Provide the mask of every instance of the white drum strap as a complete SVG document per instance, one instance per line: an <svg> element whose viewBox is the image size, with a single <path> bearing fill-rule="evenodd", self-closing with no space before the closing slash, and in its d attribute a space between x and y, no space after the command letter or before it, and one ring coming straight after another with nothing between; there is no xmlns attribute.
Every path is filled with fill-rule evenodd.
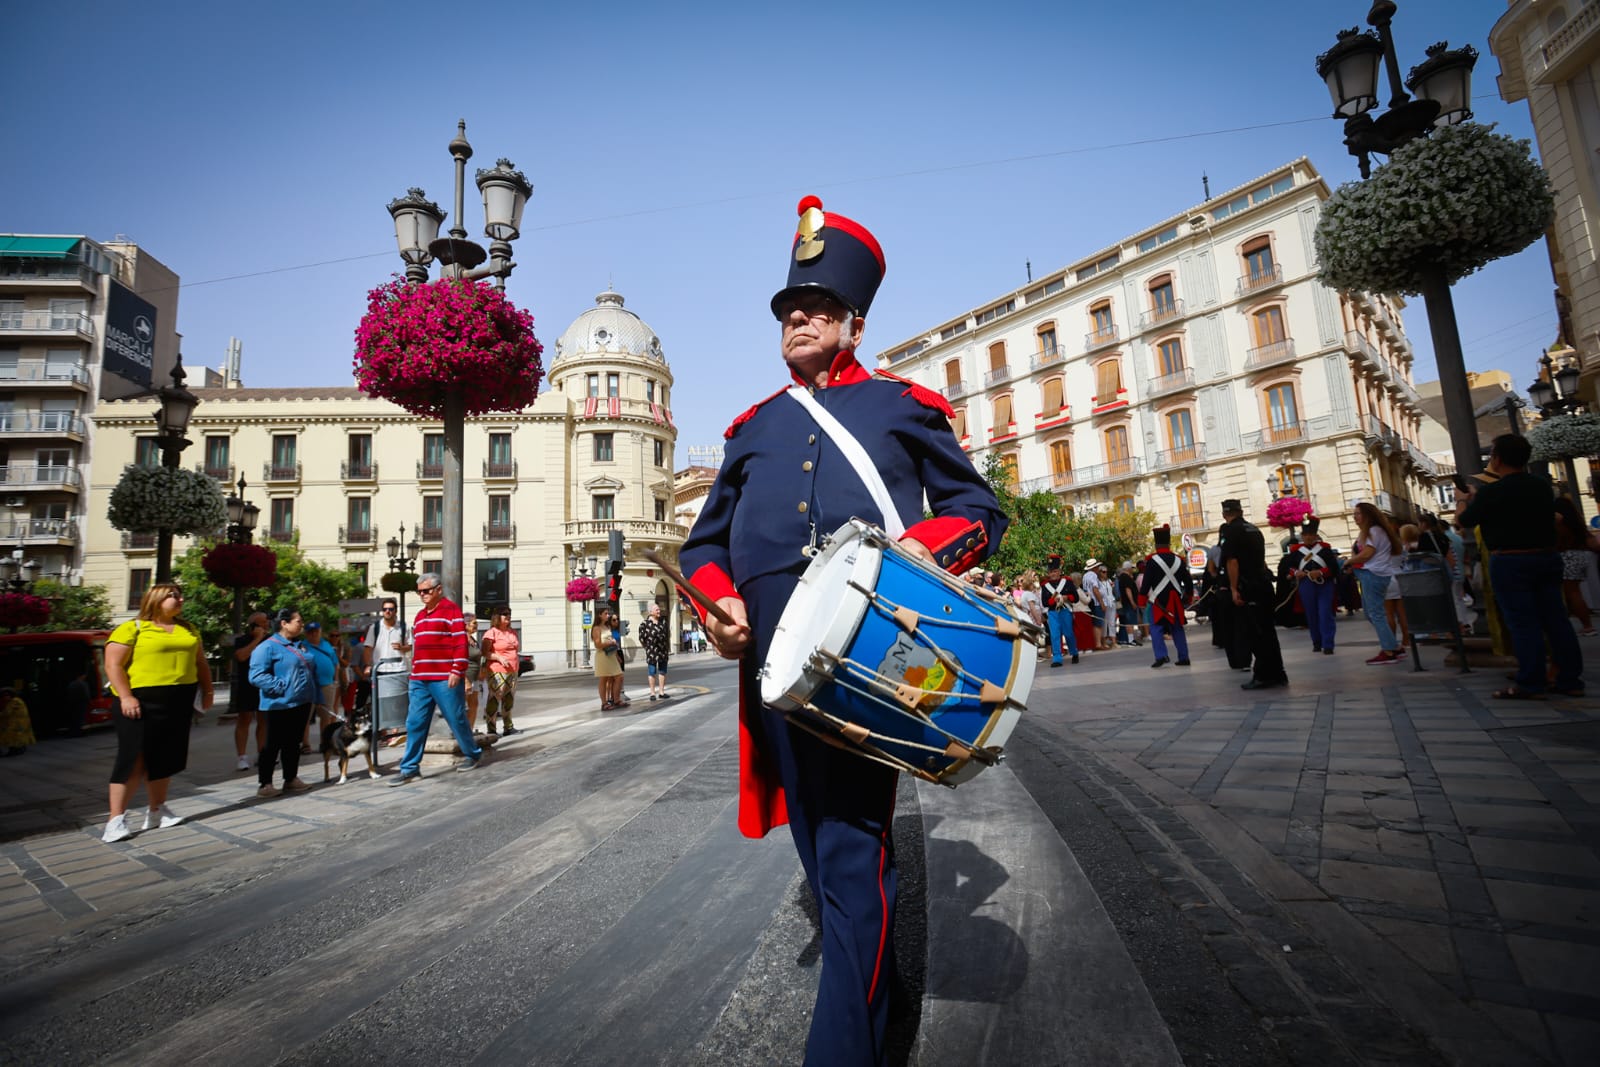
<svg viewBox="0 0 1600 1067"><path fill-rule="evenodd" d="M1162 576L1148 597L1151 602L1156 601L1168 588L1177 589L1176 576L1182 562L1175 554L1170 557L1170 563L1159 554L1150 556L1150 560L1162 572Z"/></svg>
<svg viewBox="0 0 1600 1067"><path fill-rule="evenodd" d="M1317 547L1313 545L1302 545L1299 550L1302 557L1301 570L1325 569L1323 562L1317 552Z"/></svg>
<svg viewBox="0 0 1600 1067"><path fill-rule="evenodd" d="M905 533L905 528L879 472L863 446L833 415L824 409L804 387L793 386L786 393L803 406L851 464L883 516L883 528L890 538L897 540Z"/></svg>

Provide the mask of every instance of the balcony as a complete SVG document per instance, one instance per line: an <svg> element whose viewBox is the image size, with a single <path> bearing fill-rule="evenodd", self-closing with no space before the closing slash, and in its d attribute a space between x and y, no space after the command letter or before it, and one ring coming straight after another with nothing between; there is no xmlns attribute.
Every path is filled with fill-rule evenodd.
<svg viewBox="0 0 1600 1067"><path fill-rule="evenodd" d="M89 373L84 367L73 364L64 365L33 361L0 368L0 386L10 389L38 386L49 388L70 387L85 391L90 385Z"/></svg>
<svg viewBox="0 0 1600 1067"><path fill-rule="evenodd" d="M77 491L81 485L81 473L77 468L57 465L29 465L0 466L0 485L10 489L44 489Z"/></svg>
<svg viewBox="0 0 1600 1067"><path fill-rule="evenodd" d="M1412 384L1403 377L1397 370L1391 373L1389 388L1413 408L1417 410L1421 410L1421 400L1420 395Z"/></svg>
<svg viewBox="0 0 1600 1067"><path fill-rule="evenodd" d="M294 540L295 532L293 528L275 529L269 529L267 536L270 541L278 543L290 543Z"/></svg>
<svg viewBox="0 0 1600 1067"><path fill-rule="evenodd" d="M1183 447L1157 452L1153 469L1170 469L1207 462L1206 447L1202 444L1192 444Z"/></svg>
<svg viewBox="0 0 1600 1067"><path fill-rule="evenodd" d="M1528 74L1532 80L1548 85L1568 78L1586 65L1592 53L1592 45L1595 38L1600 35L1600 11L1594 4L1586 4L1579 8L1549 36L1540 48L1537 59L1529 63Z"/></svg>
<svg viewBox="0 0 1600 1067"><path fill-rule="evenodd" d="M1404 442L1404 448L1416 471L1426 479L1432 481L1437 481L1441 475L1439 464L1425 453L1416 445L1410 442Z"/></svg>
<svg viewBox="0 0 1600 1067"><path fill-rule="evenodd" d="M24 310L0 313L0 335L40 335L53 336L70 335L85 340L93 340L96 335L94 323L91 317L84 313L62 313L45 310Z"/></svg>
<svg viewBox="0 0 1600 1067"><path fill-rule="evenodd" d="M1070 407L1064 406L1054 411L1035 413L1035 430L1063 425L1071 419Z"/></svg>
<svg viewBox="0 0 1600 1067"><path fill-rule="evenodd" d="M1031 358L1031 369L1036 370L1045 367L1061 364L1065 358L1064 350L1058 345L1051 343L1042 350L1033 354Z"/></svg>
<svg viewBox="0 0 1600 1067"><path fill-rule="evenodd" d="M1363 430L1365 442L1369 448L1382 450L1386 456L1404 450L1404 444L1399 434L1379 417L1368 414L1363 417Z"/></svg>
<svg viewBox="0 0 1600 1067"><path fill-rule="evenodd" d="M359 462L347 460L341 462L341 479L345 481L356 481L363 482L376 481L378 477L378 465L371 461Z"/></svg>
<svg viewBox="0 0 1600 1067"><path fill-rule="evenodd" d="M442 459L438 462L418 461L416 469L416 477L423 480L442 480L443 474L443 464Z"/></svg>
<svg viewBox="0 0 1600 1067"><path fill-rule="evenodd" d="M0 259L0 287L11 287L19 285L30 287L41 284L61 283L93 291L98 288L98 274L85 264L70 260L30 259Z"/></svg>
<svg viewBox="0 0 1600 1067"><path fill-rule="evenodd" d="M1086 334L1084 350L1088 352L1116 344L1120 339L1120 328L1113 324Z"/></svg>
<svg viewBox="0 0 1600 1067"><path fill-rule="evenodd" d="M968 393L968 384L963 380L949 383L942 387L941 392L946 399L952 400L960 398Z"/></svg>
<svg viewBox="0 0 1600 1067"><path fill-rule="evenodd" d="M1364 360L1368 366L1378 365L1381 361L1375 349L1365 336L1355 331L1346 331L1345 340L1346 350Z"/></svg>
<svg viewBox="0 0 1600 1067"><path fill-rule="evenodd" d="M1148 386L1147 397L1153 398L1181 391L1192 391L1195 387L1193 368L1186 367L1175 372L1152 379Z"/></svg>
<svg viewBox="0 0 1600 1067"><path fill-rule="evenodd" d="M425 519L423 524L418 526L416 536L419 542L426 544L435 544L442 543L443 537L443 524L427 525Z"/></svg>
<svg viewBox="0 0 1600 1067"><path fill-rule="evenodd" d="M1248 349L1245 370L1252 371L1287 363L1293 362L1296 357L1293 339L1286 339Z"/></svg>
<svg viewBox="0 0 1600 1067"><path fill-rule="evenodd" d="M226 463L218 465L213 463L199 462L194 467L195 471L226 485L230 485L234 482L235 474L234 464Z"/></svg>
<svg viewBox="0 0 1600 1067"><path fill-rule="evenodd" d="M1136 457L1111 460L1107 463L1079 469L1072 473L1075 477L1075 484L1082 486L1104 481L1134 477L1142 473L1143 467L1142 460Z"/></svg>
<svg viewBox="0 0 1600 1067"><path fill-rule="evenodd" d="M991 370L985 374L984 383L986 388L999 384L1008 380L1013 376L1013 370L1008 366L1003 366Z"/></svg>
<svg viewBox="0 0 1600 1067"><path fill-rule="evenodd" d="M607 520L589 520L563 523L563 537L566 542L605 541L613 530L621 531L626 539L680 541L687 539L688 527L675 523L650 520Z"/></svg>
<svg viewBox="0 0 1600 1067"><path fill-rule="evenodd" d="M516 539L516 527L514 523L484 523L483 528L483 540L486 544L491 543L514 543Z"/></svg>
<svg viewBox="0 0 1600 1067"><path fill-rule="evenodd" d="M1179 299L1169 306L1158 307L1141 314L1140 321L1140 331L1147 331L1183 318L1185 314L1185 304L1183 300Z"/></svg>
<svg viewBox="0 0 1600 1067"><path fill-rule="evenodd" d="M263 480L268 483L298 482L301 478L302 466L298 461L285 464L268 462L263 465Z"/></svg>
<svg viewBox="0 0 1600 1067"><path fill-rule="evenodd" d="M73 520L59 519L40 519L34 518L0 524L0 544L74 545L78 540L78 526Z"/></svg>
<svg viewBox="0 0 1600 1067"><path fill-rule="evenodd" d="M483 477L488 480L508 480L515 479L517 475L517 465L515 460L506 462L485 461L483 465Z"/></svg>
<svg viewBox="0 0 1600 1067"><path fill-rule="evenodd" d="M83 419L70 413L48 411L44 412L18 412L0 413L0 436L18 437L39 436L52 437L65 436L81 440L86 432L86 425Z"/></svg>
<svg viewBox="0 0 1600 1067"><path fill-rule="evenodd" d="M369 527L351 527L341 524L338 528L338 542L342 545L356 547L371 547L373 543L373 530Z"/></svg>
<svg viewBox="0 0 1600 1067"><path fill-rule="evenodd" d="M1313 435L1310 425L1304 422L1294 422L1268 427L1242 437L1241 442L1243 449L1248 452L1266 450L1301 444L1311 440Z"/></svg>
<svg viewBox="0 0 1600 1067"><path fill-rule="evenodd" d="M156 548L157 534L153 532L122 532L121 537L121 546L124 551L152 551Z"/></svg>
<svg viewBox="0 0 1600 1067"><path fill-rule="evenodd" d="M1275 265L1270 268L1262 271L1253 271L1240 277L1236 288L1237 295L1243 296L1262 292L1282 284L1283 280L1283 272L1280 266Z"/></svg>
<svg viewBox="0 0 1600 1067"><path fill-rule="evenodd" d="M1016 436L1017 432L1017 425L1013 420L1001 426L997 426L990 430L989 439L995 441Z"/></svg>

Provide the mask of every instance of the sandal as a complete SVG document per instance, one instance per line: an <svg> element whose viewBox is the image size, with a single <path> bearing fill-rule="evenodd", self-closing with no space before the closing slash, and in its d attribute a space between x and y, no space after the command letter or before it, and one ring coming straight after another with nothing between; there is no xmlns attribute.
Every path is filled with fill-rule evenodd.
<svg viewBox="0 0 1600 1067"><path fill-rule="evenodd" d="M1544 694L1530 692L1513 686L1492 692L1491 697L1498 700L1520 700L1535 701L1544 699Z"/></svg>

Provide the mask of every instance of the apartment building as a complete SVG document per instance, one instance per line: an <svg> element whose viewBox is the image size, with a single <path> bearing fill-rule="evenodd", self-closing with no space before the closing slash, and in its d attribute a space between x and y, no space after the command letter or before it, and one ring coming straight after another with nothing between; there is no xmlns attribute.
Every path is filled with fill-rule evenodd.
<svg viewBox="0 0 1600 1067"><path fill-rule="evenodd" d="M629 547L624 579L625 614L636 619L653 600L672 611L676 600L670 582L637 553L647 547L673 558L688 529L672 519L675 434L670 407L673 377L655 333L613 292L605 292L546 351L547 379L535 404L522 412L490 414L466 420L464 467L464 605L484 616L495 603L510 603L526 649L559 650L583 646L581 609L564 601L565 583L579 571L604 568L610 532L621 530ZM184 458L232 494L243 476L246 497L261 509L256 541L296 542L310 560L362 573L373 588L389 567L388 539L419 542L418 571L439 569L443 535L444 427L345 385L288 388L201 388L188 435L196 443ZM97 417L101 458L87 493L92 514L85 580L107 585L118 613L131 613L154 571L155 536L117 533L102 518L123 463L159 463L154 424L146 403L106 403Z"/></svg>
<svg viewBox="0 0 1600 1067"><path fill-rule="evenodd" d="M1311 500L1331 541L1348 543L1350 505L1365 499L1404 517L1426 502L1439 467L1419 446L1421 406L1411 375L1413 354L1401 320L1402 300L1367 294L1345 297L1316 280L1312 234L1329 187L1303 157L1151 226L1016 291L999 295L879 354L886 369L942 391L956 411L955 430L980 469L992 453L1023 491L1053 491L1069 509L1144 507L1204 545L1221 523L1220 501L1238 497L1252 520L1263 524L1268 503L1284 494Z"/></svg>
<svg viewBox="0 0 1600 1067"><path fill-rule="evenodd" d="M82 577L88 475L94 455L94 412L99 401L147 393L171 369L180 348L176 329L178 277L147 252L128 241L98 242L83 236L0 234L0 556L19 563L33 562L35 575L77 583Z"/></svg>

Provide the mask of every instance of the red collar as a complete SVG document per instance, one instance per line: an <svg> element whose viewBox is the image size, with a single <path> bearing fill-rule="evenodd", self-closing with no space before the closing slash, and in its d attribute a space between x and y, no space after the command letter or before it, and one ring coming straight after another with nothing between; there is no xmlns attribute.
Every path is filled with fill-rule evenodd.
<svg viewBox="0 0 1600 1067"><path fill-rule="evenodd" d="M826 387L855 384L870 380L871 376L857 361L853 350L843 348L834 358L830 367ZM812 387L815 383L803 379L791 368L791 377L798 384L805 387Z"/></svg>

